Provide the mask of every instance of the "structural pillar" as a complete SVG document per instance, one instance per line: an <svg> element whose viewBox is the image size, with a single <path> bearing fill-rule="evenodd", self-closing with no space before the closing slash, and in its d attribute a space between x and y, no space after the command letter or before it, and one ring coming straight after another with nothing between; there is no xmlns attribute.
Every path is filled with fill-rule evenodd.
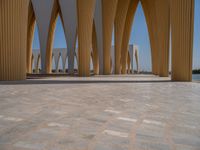
<svg viewBox="0 0 200 150"><path fill-rule="evenodd" d="M168 77L169 75L169 45L170 27L170 12L169 1L163 0L156 0L156 9L158 29L157 36L158 34L159 54L159 72L159 76L164 77Z"/></svg>
<svg viewBox="0 0 200 150"><path fill-rule="evenodd" d="M26 79L26 44L27 33L28 11L28 1L26 0L1 0L0 3L0 80L22 80Z"/></svg>
<svg viewBox="0 0 200 150"><path fill-rule="evenodd" d="M78 25L78 49L79 47L78 54L79 59L78 60L79 76L90 76L90 57L92 46L92 35L93 23L93 19L95 7L95 0L77 0L77 7Z"/></svg>
<svg viewBox="0 0 200 150"><path fill-rule="evenodd" d="M131 34L132 27L135 14L138 4L139 0L131 0L129 6L126 18L123 34L122 44L121 53L122 70L122 74L126 74L126 64L128 56L129 42Z"/></svg>
<svg viewBox="0 0 200 150"><path fill-rule="evenodd" d="M121 52L122 44L123 34L126 18L129 5L130 1L131 0L118 0L118 4L117 9L115 20L115 29L114 27L115 31L115 74L121 74Z"/></svg>
<svg viewBox="0 0 200 150"><path fill-rule="evenodd" d="M172 80L175 81L191 81L192 79L192 68L193 40L194 20L194 0L170 0L170 8L171 20L171 24L172 54Z"/></svg>
<svg viewBox="0 0 200 150"><path fill-rule="evenodd" d="M112 39L112 35L113 31L114 23L116 12L118 0L102 0L102 7L103 25L103 72L105 75L109 75L111 72L111 67L110 63L111 61L111 57Z"/></svg>
<svg viewBox="0 0 200 150"><path fill-rule="evenodd" d="M158 30L156 12L156 6L155 4L156 0L141 0L141 2L144 12L147 24L149 35L151 47L151 51L152 67L152 73L155 75L159 75L159 42L158 42L159 40L157 34L158 34Z"/></svg>

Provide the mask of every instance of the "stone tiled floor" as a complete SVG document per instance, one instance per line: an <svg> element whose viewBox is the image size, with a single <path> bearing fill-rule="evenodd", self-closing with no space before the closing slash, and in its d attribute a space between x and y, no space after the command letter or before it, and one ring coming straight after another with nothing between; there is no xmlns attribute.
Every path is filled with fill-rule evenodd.
<svg viewBox="0 0 200 150"><path fill-rule="evenodd" d="M169 82L169 78L159 78L151 76L112 76L110 77L72 78L68 77L50 78L24 81L22 82L0 82L0 150L200 150L200 83L183 83Z"/></svg>

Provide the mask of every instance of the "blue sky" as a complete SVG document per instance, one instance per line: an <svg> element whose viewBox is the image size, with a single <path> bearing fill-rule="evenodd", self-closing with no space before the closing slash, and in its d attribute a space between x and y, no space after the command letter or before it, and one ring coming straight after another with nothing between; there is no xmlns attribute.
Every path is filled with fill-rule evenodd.
<svg viewBox="0 0 200 150"><path fill-rule="evenodd" d="M140 66L140 70L151 71L151 60L150 45L148 32L146 23L143 11L141 6L139 3L139 5L136 12L133 26L131 35L130 44L135 44L139 46L139 52ZM195 17L194 36L194 47L193 52L194 50L193 57L193 68L200 68L200 0L195 0ZM54 44L54 48L64 48L66 47L66 43L63 29L62 24L60 18L58 18L57 24L55 32ZM38 49L39 47L38 30L36 27L35 34L33 44L33 49Z"/></svg>

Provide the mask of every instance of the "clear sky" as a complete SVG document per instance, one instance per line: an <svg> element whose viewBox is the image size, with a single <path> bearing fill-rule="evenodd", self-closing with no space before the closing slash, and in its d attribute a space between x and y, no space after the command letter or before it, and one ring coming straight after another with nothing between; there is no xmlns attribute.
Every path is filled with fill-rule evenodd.
<svg viewBox="0 0 200 150"><path fill-rule="evenodd" d="M150 45L148 32L146 23L143 11L140 3L139 5L136 12L131 35L130 44L135 44L139 46L139 52L140 66L141 70L150 71L151 71L151 60ZM194 36L194 41L193 68L199 68L200 70L200 0L195 0L195 17ZM56 29L55 31L54 48L64 48L66 47L66 43L63 29L62 24L60 18L58 18ZM36 27L35 34L33 44L33 48L35 49L39 49L38 29Z"/></svg>

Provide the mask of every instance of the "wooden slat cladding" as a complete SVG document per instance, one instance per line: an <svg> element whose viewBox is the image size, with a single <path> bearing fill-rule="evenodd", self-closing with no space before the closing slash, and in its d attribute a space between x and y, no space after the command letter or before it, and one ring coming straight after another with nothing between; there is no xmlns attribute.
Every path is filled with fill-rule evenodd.
<svg viewBox="0 0 200 150"><path fill-rule="evenodd" d="M158 39L157 43L159 47L158 50L158 54L159 72L159 76L164 77L168 77L169 73L169 45L170 27L170 8L169 1L163 0L155 0L157 23L157 33Z"/></svg>
<svg viewBox="0 0 200 150"><path fill-rule="evenodd" d="M172 80L177 81L191 81L192 79L192 63L193 43L193 39L194 19L194 0L171 0L170 2L171 22L171 26L172 46Z"/></svg>
<svg viewBox="0 0 200 150"><path fill-rule="evenodd" d="M28 12L28 0L1 0L0 3L0 80L24 80L26 77L26 44L27 34Z"/></svg>

